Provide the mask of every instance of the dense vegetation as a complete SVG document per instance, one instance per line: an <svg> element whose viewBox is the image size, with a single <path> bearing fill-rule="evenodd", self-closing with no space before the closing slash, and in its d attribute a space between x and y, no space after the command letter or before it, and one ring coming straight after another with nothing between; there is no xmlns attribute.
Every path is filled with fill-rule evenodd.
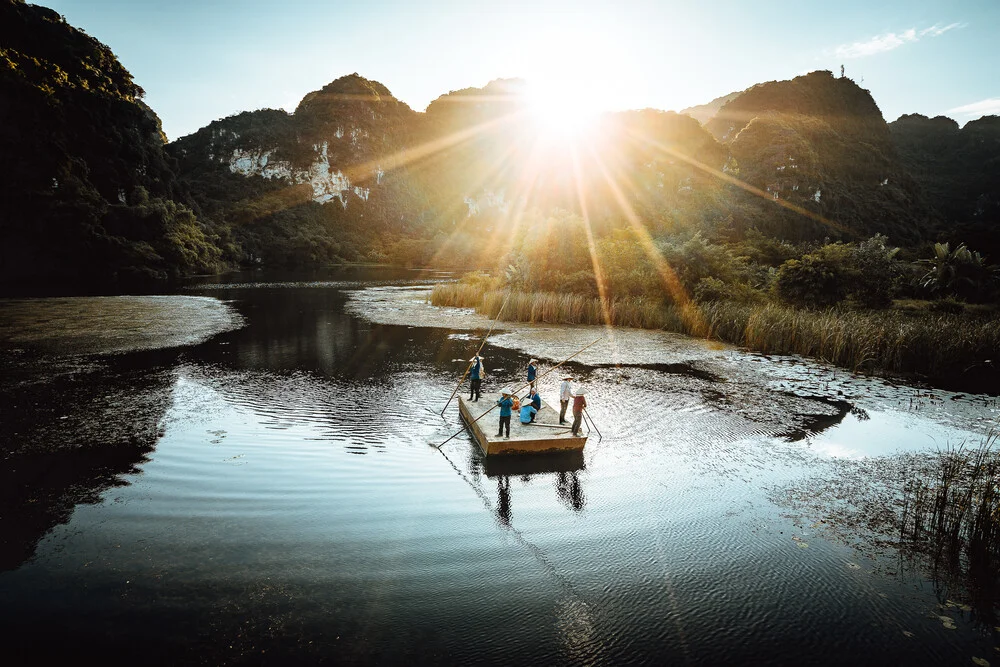
<svg viewBox="0 0 1000 667"><path fill-rule="evenodd" d="M108 47L66 24L58 14L44 8L6 0L0 3L0 155L10 168L0 183L2 241L0 245L0 281L53 280L63 281L161 278L218 267L219 250L187 206L179 198L158 117L142 101L143 92Z"/></svg>
<svg viewBox="0 0 1000 667"><path fill-rule="evenodd" d="M767 353L806 355L859 371L893 374L918 374L965 389L992 390L998 376L995 351L1000 350L1000 319L990 303L999 299L996 271L968 248L936 244L934 258L913 262L904 261L883 235L852 243L789 244L755 233L738 243L713 243L697 233L683 241L657 241L651 249L633 235L621 232L597 241L592 256L584 243L566 242L583 222L568 213L539 225L561 241L555 255L544 252L528 231L514 250L517 260L500 273L470 272L459 281L436 286L430 299L434 305L471 307L488 316L514 321L595 324L662 329L717 339Z"/></svg>

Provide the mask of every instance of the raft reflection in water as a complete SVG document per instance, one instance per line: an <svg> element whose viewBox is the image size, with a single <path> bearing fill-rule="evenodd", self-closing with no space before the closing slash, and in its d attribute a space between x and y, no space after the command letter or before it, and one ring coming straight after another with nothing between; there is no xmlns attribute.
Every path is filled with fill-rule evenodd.
<svg viewBox="0 0 1000 667"><path fill-rule="evenodd" d="M498 520L505 526L510 527L512 519L512 503L510 483L510 477L521 477L529 481L533 475L547 475L554 474L556 494L560 501L571 510L580 511L584 508L586 501L578 473L586 468L582 450L537 454L482 457L483 469L489 479L497 479L498 495L496 508Z"/></svg>

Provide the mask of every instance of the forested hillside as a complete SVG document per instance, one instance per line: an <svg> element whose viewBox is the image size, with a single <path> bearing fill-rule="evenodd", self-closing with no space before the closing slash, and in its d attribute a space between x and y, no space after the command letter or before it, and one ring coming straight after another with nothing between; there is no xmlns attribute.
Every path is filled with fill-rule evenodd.
<svg viewBox="0 0 1000 667"><path fill-rule="evenodd" d="M782 238L804 240L824 234L845 240L880 233L890 235L896 242L914 244L927 237L933 223L916 184L903 167L892 144L889 129L871 95L848 78L834 78L829 71L819 71L787 81L757 84L724 105L706 125L728 147L742 180L782 200L791 202L817 216L808 223L794 210L773 215L757 200L749 213L752 226Z"/></svg>
<svg viewBox="0 0 1000 667"><path fill-rule="evenodd" d="M950 119L907 116L887 125L869 92L826 71L754 86L696 109L704 124L688 115L651 109L605 114L584 136L558 137L534 119L523 80L509 79L443 94L422 113L411 109L382 84L352 73L306 95L293 112L263 109L226 117L165 146L158 118L142 101L143 92L108 47L75 29L49 9L3 0L0 30L0 155L18 166L0 184L4 199L0 281L105 281L162 278L239 266L304 266L346 261L384 261L410 265L491 269L525 265L531 243L576 244L546 266L574 286L595 280L584 243L602 243L626 263L638 244L667 256L693 239L773 269L830 241L860 241L881 233L913 257L928 256L934 241L965 242L992 255L999 251L1000 161L998 118L988 117L961 128Z"/></svg>
<svg viewBox="0 0 1000 667"><path fill-rule="evenodd" d="M914 114L903 116L889 125L893 141L907 170L911 173L942 222L937 234L956 240L960 240L988 255L995 262L1000 261L1000 117L989 116L970 122L962 128L952 119L941 117L930 118Z"/></svg>
<svg viewBox="0 0 1000 667"><path fill-rule="evenodd" d="M420 197L409 184L405 168L395 168L412 139L417 114L393 97L385 87L355 74L341 78L304 97L293 114L278 110L246 112L211 123L196 133L174 142L167 148L179 165L181 185L199 213L222 240L226 259L234 263L290 266L322 264L339 261L380 261L383 239L412 235L419 221Z"/></svg>
<svg viewBox="0 0 1000 667"><path fill-rule="evenodd" d="M188 207L180 203L171 161L164 151L164 138L157 115L142 102L143 92L107 46L70 26L52 10L9 0L0 1L0 159L10 167L0 183L0 230L0 281L97 281L153 279L218 268L219 251Z"/></svg>

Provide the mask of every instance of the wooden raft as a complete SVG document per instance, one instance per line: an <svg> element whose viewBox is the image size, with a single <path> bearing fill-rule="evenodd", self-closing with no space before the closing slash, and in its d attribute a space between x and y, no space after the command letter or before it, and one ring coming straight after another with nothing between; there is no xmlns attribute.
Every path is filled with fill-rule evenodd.
<svg viewBox="0 0 1000 667"><path fill-rule="evenodd" d="M485 455L535 453L583 449L588 436L573 437L569 429L572 419L571 405L567 412L568 423L565 428L558 428L559 411L543 401L542 408L536 415L534 424L521 425L518 411L512 411L510 438L497 437L500 407L495 409L477 421L479 417L494 407L501 396L496 393L484 393L478 402L471 402L463 397L459 397L459 408L461 416Z"/></svg>

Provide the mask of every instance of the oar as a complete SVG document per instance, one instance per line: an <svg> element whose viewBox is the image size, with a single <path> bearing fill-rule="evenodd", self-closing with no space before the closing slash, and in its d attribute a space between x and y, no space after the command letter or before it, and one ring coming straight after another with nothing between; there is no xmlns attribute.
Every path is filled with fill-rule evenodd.
<svg viewBox="0 0 1000 667"><path fill-rule="evenodd" d="M599 435L599 440L604 439L601 433L587 411L585 407L583 410L584 415L587 419L589 423Z"/></svg>
<svg viewBox="0 0 1000 667"><path fill-rule="evenodd" d="M562 429L568 430L570 427L562 425L557 425L545 424L534 422L530 422L527 424L522 424L522 426L535 426Z"/></svg>
<svg viewBox="0 0 1000 667"><path fill-rule="evenodd" d="M547 371L537 378L536 382L549 373L555 370L599 341L603 338L603 336L596 339L576 352L575 353ZM463 428L438 445L431 445L439 448L462 433L466 429ZM489 409L470 423L470 426L477 422L498 407L498 405L494 405ZM516 395L520 390L528 386L531 383L526 383L513 391L511 395Z"/></svg>
<svg viewBox="0 0 1000 667"><path fill-rule="evenodd" d="M508 290L507 295L501 307L496 316L490 329L487 334L483 339L479 348L476 354L470 362L465 372L441 412L442 417L464 381L474 364L474 360L481 352L501 315L513 290Z"/></svg>

